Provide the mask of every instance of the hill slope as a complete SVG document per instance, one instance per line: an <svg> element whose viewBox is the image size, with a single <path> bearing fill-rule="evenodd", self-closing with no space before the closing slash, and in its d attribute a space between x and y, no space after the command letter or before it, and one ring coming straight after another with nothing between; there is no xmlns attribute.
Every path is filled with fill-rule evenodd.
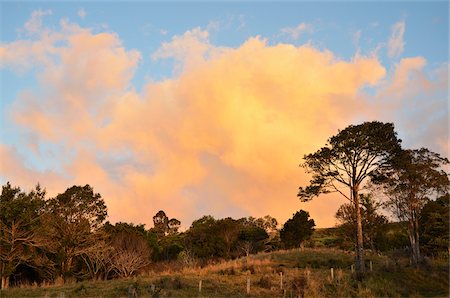
<svg viewBox="0 0 450 298"><path fill-rule="evenodd" d="M407 259L390 259L384 256L367 255L367 264L369 269L371 261L373 269L362 283L356 283L352 277L351 267L353 259L352 253L329 249L297 249L255 255L245 258L211 265L201 268L185 268L180 271L167 270L159 273L150 272L132 279L128 279L77 283L61 286L32 287L12 288L1 292L0 297L196 297L200 296L213 297L295 297L299 296L314 297L373 297L386 296L393 297L416 296L426 296L449 297L448 267L445 262L435 262L421 269L411 268ZM246 287L249 279L250 285L248 295ZM203 287L199 293L199 281ZM331 268L333 268L333 280L331 276Z"/></svg>

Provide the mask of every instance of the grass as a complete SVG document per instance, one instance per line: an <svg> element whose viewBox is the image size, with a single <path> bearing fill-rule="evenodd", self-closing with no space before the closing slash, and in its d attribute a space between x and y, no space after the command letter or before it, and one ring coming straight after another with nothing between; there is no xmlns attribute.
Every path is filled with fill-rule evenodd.
<svg viewBox="0 0 450 298"><path fill-rule="evenodd" d="M394 262L386 256L366 254L367 262L372 261L374 270L368 274L362 282L356 282L352 276L350 267L353 261L352 254L334 249L306 249L263 253L245 258L197 268L186 268L175 271L169 268L161 272L148 272L132 279L126 279L68 284L63 286L30 286L7 289L0 292L0 297L114 297L133 297L134 293L138 297L307 297L449 297L448 269L447 262L432 262L426 267L418 269L408 266L407 260ZM250 293L247 295L247 279L251 280ZM283 289L280 288L280 271L283 276ZM334 267L334 280L330 275L330 267ZM202 279L202 290L200 294L197 287Z"/></svg>

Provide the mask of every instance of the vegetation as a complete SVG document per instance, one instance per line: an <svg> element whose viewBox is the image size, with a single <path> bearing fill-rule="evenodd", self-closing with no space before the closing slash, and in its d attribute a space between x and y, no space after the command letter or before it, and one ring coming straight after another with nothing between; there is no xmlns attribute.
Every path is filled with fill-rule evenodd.
<svg viewBox="0 0 450 298"><path fill-rule="evenodd" d="M380 246L383 242L381 238L385 232L388 221L386 216L380 214L379 211L381 204L373 199L371 194L361 194L360 198L361 204L360 209L363 233L363 239L364 247L370 248L373 251L380 250ZM335 216L340 223L339 228L342 238L349 242L353 240L356 233L357 225L355 216L354 205L349 203L341 206L337 211Z"/></svg>
<svg viewBox="0 0 450 298"><path fill-rule="evenodd" d="M387 198L386 204L397 218L408 223L407 228L408 234L412 251L412 259L415 264L421 261L420 244L420 234L419 219L421 210L428 201L430 197L441 194L448 194L449 186L449 181L448 174L440 168L449 163L448 159L442 157L438 154L424 148L417 150L404 150L394 159L391 167L380 169L374 182L382 186L382 190Z"/></svg>
<svg viewBox="0 0 450 298"><path fill-rule="evenodd" d="M374 121L348 127L329 139L327 145L314 153L305 156L303 166L307 172L312 174L310 185L304 188L300 186L298 196L303 202L324 193L337 192L349 200L354 207L356 226L355 248L356 252L356 268L360 279L365 271L363 255L363 238L360 203L360 190L363 184L367 180L379 169L389 168L391 161L401 149L393 124ZM344 186L348 188L350 195L346 194L338 185Z"/></svg>
<svg viewBox="0 0 450 298"><path fill-rule="evenodd" d="M200 296L211 297L376 297L405 297L412 296L441 297L448 296L448 265L441 261L433 261L423 268L419 270L409 265L407 256L402 256L367 254L367 268L372 261L373 268L361 283L353 278L351 267L353 260L352 255L344 251L329 249L306 249L281 250L268 253L262 253L230 261L225 261L196 268L186 267L178 267L175 263L160 270L155 269L134 278L117 279L102 281L71 283L63 285L21 286L2 292L3 297L117 297L196 297ZM247 279L250 279L250 290L247 295ZM330 268L334 269L334 275L332 280ZM202 280L201 292L199 292L199 284ZM281 285L281 274L283 280Z"/></svg>
<svg viewBox="0 0 450 298"><path fill-rule="evenodd" d="M293 215L293 218L289 219L284 225L280 232L280 237L286 248L293 248L298 247L302 245L303 241L310 237L313 233L315 224L313 219L309 219L309 213L303 210L300 210Z"/></svg>

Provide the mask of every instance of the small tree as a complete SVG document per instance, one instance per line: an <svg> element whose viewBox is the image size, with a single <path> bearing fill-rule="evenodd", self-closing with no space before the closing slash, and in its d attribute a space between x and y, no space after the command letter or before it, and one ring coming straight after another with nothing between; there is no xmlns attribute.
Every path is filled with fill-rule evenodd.
<svg viewBox="0 0 450 298"><path fill-rule="evenodd" d="M309 219L309 213L303 210L300 210L293 215L293 218L289 219L284 225L280 232L280 236L282 241L285 245L285 247L289 248L300 247L303 241L309 238L313 234L315 224L313 219Z"/></svg>
<svg viewBox="0 0 450 298"><path fill-rule="evenodd" d="M433 197L448 193L449 187L449 181L448 174L440 168L449 163L448 159L440 156L439 154L432 152L425 148L417 150L404 150L394 161L392 168L378 169L376 179L372 180L380 186L387 198L386 205L389 210L400 220L408 223L407 229L412 251L412 260L416 264L421 260L420 247L420 240L419 215L424 205Z"/></svg>
<svg viewBox="0 0 450 298"><path fill-rule="evenodd" d="M356 267L359 280L365 271L363 255L363 237L360 208L360 200L359 193L364 183L377 169L388 167L392 158L401 150L400 141L397 137L393 124L374 121L348 127L329 139L327 145L315 153L304 156L305 161L302 165L308 173L312 174L310 185L304 188L300 186L298 196L303 202L325 193L337 192L349 200L354 206L357 229L357 234L355 243L356 257ZM349 194L343 191L342 186L348 189Z"/></svg>
<svg viewBox="0 0 450 298"><path fill-rule="evenodd" d="M111 241L111 245L113 248L111 255L111 262L113 270L121 277L130 277L150 264L150 249L146 240L140 234L129 232L119 232L118 234L114 235Z"/></svg>

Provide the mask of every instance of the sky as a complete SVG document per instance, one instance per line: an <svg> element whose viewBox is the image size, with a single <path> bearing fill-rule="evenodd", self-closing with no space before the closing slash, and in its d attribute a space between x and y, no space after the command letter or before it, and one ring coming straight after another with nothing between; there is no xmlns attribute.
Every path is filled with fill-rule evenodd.
<svg viewBox="0 0 450 298"><path fill-rule="evenodd" d="M212 215L216 218L272 215L282 224L300 209L309 211L318 228L336 225L334 213L345 200L336 194L323 195L305 204L297 199L298 186L306 186L310 178L299 165L304 155L320 149L328 139L349 125L375 120L393 123L404 147L413 149L425 147L449 158L448 128L449 102L448 79L449 5L447 1L383 2L360 1L300 2L241 1L225 2L73 1L69 2L1 1L0 64L0 183L10 182L28 191L40 182L50 198L73 185L91 185L105 200L111 222L131 222L152 227L152 217L160 210L180 220L184 229L203 215Z"/></svg>

